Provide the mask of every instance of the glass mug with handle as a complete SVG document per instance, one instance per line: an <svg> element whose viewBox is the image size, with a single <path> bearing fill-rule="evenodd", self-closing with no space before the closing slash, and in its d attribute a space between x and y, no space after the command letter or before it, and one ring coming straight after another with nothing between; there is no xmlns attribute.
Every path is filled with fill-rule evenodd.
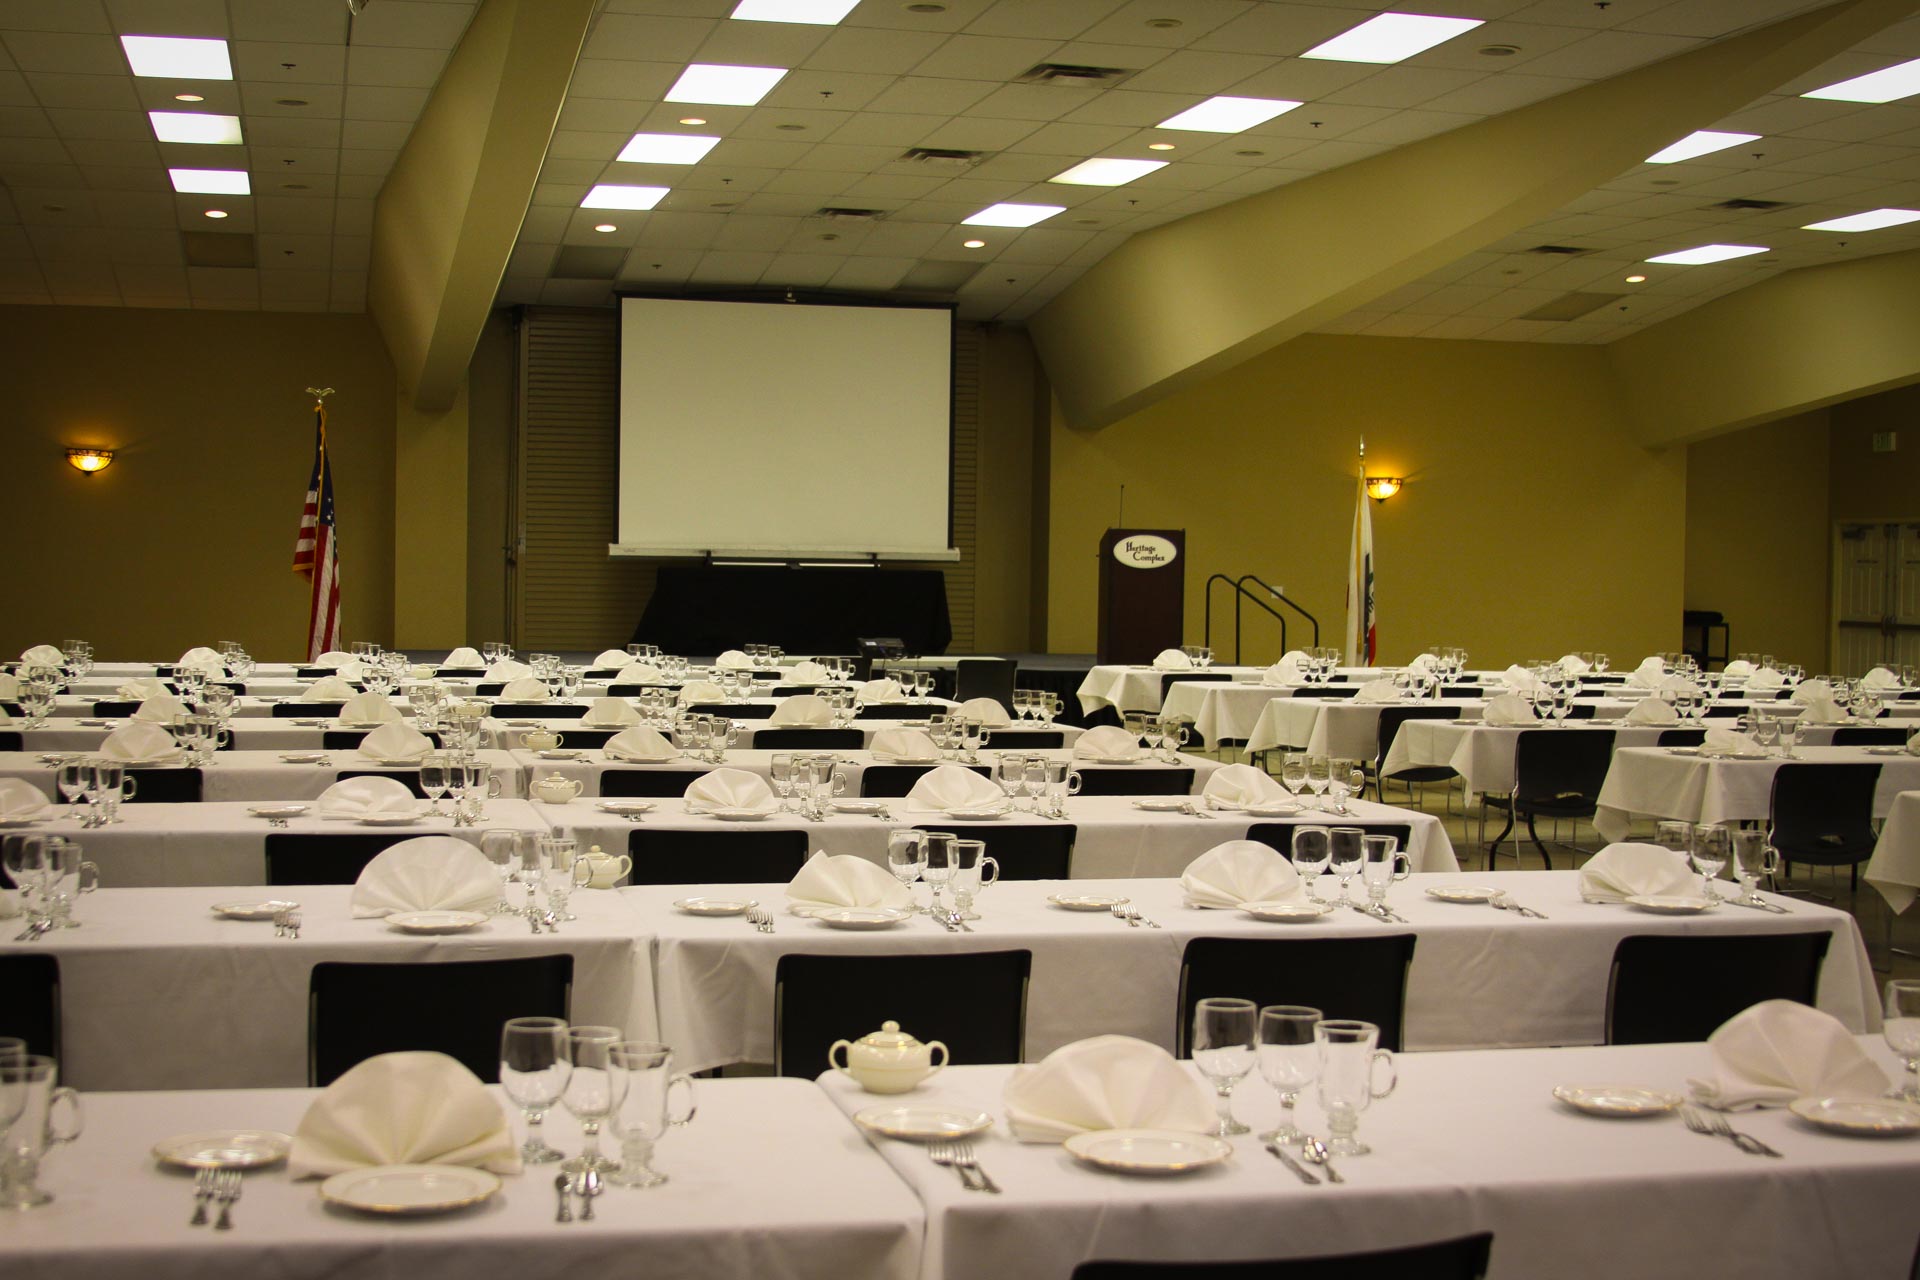
<svg viewBox="0 0 1920 1280"><path fill-rule="evenodd" d="M1390 884L1406 880L1412 871L1410 855L1399 849L1399 838L1391 834L1365 834L1362 839L1361 875L1369 903L1383 906Z"/></svg>
<svg viewBox="0 0 1920 1280"><path fill-rule="evenodd" d="M118 812L121 801L136 796L138 787L137 779L126 771L121 763L100 757L93 761L93 782L89 793L97 815L97 825L116 824L122 821Z"/></svg>
<svg viewBox="0 0 1920 1280"><path fill-rule="evenodd" d="M1046 780L1046 814L1057 818L1065 816L1065 800L1069 797L1080 793L1083 780L1081 773L1068 761L1044 761Z"/></svg>
<svg viewBox="0 0 1920 1280"><path fill-rule="evenodd" d="M621 1144L621 1166L606 1178L613 1184L633 1188L649 1188L665 1183L669 1176L654 1169L652 1162L656 1146L670 1128L689 1124L698 1112L692 1077L672 1071L672 1050L657 1042L626 1041L615 1044L610 1051L611 1063L627 1077L624 1097L612 1114L610 1123ZM677 1087L684 1089L683 1111L676 1115L671 1107L672 1091Z"/></svg>
<svg viewBox="0 0 1920 1280"><path fill-rule="evenodd" d="M0 1146L0 1208L22 1209L44 1205L54 1200L53 1194L38 1186L39 1165L52 1147L73 1142L82 1133L82 1115L76 1090L57 1085L58 1067L52 1058L29 1054L0 1058L0 1100L12 1094L18 1099L17 1118L8 1126L0 1126L5 1141ZM0 1101L0 1110L10 1105Z"/></svg>
<svg viewBox="0 0 1920 1280"><path fill-rule="evenodd" d="M957 914L964 920L977 920L982 917L972 909L975 899L981 891L997 882L1000 871L998 861L985 853L985 841L965 838L954 841L955 869L951 884Z"/></svg>
<svg viewBox="0 0 1920 1280"><path fill-rule="evenodd" d="M1376 1024L1354 1020L1324 1020L1315 1025L1315 1037L1319 1052L1318 1098L1330 1125L1329 1153L1339 1156L1365 1155L1371 1149L1355 1139L1359 1115L1373 1100L1389 1096L1397 1084L1397 1067L1392 1052L1378 1048L1379 1030ZM1387 1073L1384 1087L1377 1083L1382 1067Z"/></svg>
<svg viewBox="0 0 1920 1280"><path fill-rule="evenodd" d="M71 918L75 901L81 895L94 892L100 887L100 875L98 865L84 859L82 847L76 842L59 837L48 837L45 870L48 913L55 928L77 928L80 922Z"/></svg>
<svg viewBox="0 0 1920 1280"><path fill-rule="evenodd" d="M1766 832L1754 829L1735 829L1729 832L1732 848L1732 864L1735 878L1743 892L1738 901L1754 905L1774 907L1759 896L1758 885L1764 879L1770 879L1778 870L1778 853L1768 842Z"/></svg>

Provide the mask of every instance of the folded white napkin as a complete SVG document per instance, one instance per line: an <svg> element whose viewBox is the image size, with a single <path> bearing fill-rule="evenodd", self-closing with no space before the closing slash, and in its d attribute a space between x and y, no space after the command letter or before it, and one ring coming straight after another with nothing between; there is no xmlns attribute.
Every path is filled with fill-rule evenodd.
<svg viewBox="0 0 1920 1280"><path fill-rule="evenodd" d="M1830 695L1817 695L1800 704L1805 708L1797 720L1800 725L1837 725L1845 722L1848 717L1847 711L1838 705Z"/></svg>
<svg viewBox="0 0 1920 1280"><path fill-rule="evenodd" d="M340 780L323 790L317 801L317 808L321 818L342 819L355 819L372 814L418 813L422 803L404 783L395 778L383 776L364 776Z"/></svg>
<svg viewBox="0 0 1920 1280"><path fill-rule="evenodd" d="M637 726L623 730L608 740L603 749L609 758L631 762L648 763L677 759L678 751L666 737L651 727Z"/></svg>
<svg viewBox="0 0 1920 1280"><path fill-rule="evenodd" d="M522 676L510 680L504 683L499 700L511 703L538 703L548 701L550 692L544 681L528 676Z"/></svg>
<svg viewBox="0 0 1920 1280"><path fill-rule="evenodd" d="M790 907L801 910L842 907L889 908L912 908L913 900L910 889L875 862L853 855L831 855L816 851L786 888Z"/></svg>
<svg viewBox="0 0 1920 1280"><path fill-rule="evenodd" d="M1090 729L1076 740L1073 747L1073 756L1077 759L1137 759L1142 751L1138 738L1121 727L1108 725Z"/></svg>
<svg viewBox="0 0 1920 1280"><path fill-rule="evenodd" d="M629 665L635 660L633 655L628 653L623 649L610 649L598 653L590 665L595 668L604 669L617 669Z"/></svg>
<svg viewBox="0 0 1920 1280"><path fill-rule="evenodd" d="M1703 696L1704 690L1698 682L1683 675L1673 674L1663 678L1654 687L1656 692L1697 696Z"/></svg>
<svg viewBox="0 0 1920 1280"><path fill-rule="evenodd" d="M1671 703L1659 698L1647 698L1635 704L1623 718L1623 723L1639 725L1670 726L1678 723L1678 715Z"/></svg>
<svg viewBox="0 0 1920 1280"><path fill-rule="evenodd" d="M1500 726L1513 726L1537 723L1537 714L1531 701L1510 693L1493 696L1488 700L1482 717L1486 724Z"/></svg>
<svg viewBox="0 0 1920 1280"><path fill-rule="evenodd" d="M1303 899L1304 892L1299 875L1287 858L1265 843L1242 839L1221 843L1192 861L1180 877L1189 905L1205 908L1233 908L1248 902Z"/></svg>
<svg viewBox="0 0 1920 1280"><path fill-rule="evenodd" d="M946 812L952 809L970 810L1001 809L1008 805L1004 793L990 780L968 769L955 765L942 765L932 769L914 783L906 798L906 809L915 812Z"/></svg>
<svg viewBox="0 0 1920 1280"><path fill-rule="evenodd" d="M810 693L785 697L777 703L768 721L771 726L825 727L831 725L834 711L824 698Z"/></svg>
<svg viewBox="0 0 1920 1280"><path fill-rule="evenodd" d="M475 1075L452 1057L434 1052L412 1051L384 1054L362 1061L328 1086L300 1120L289 1157L289 1172L295 1177L326 1176L359 1168L406 1164L434 1164L478 1167L501 1175L521 1172L521 1161L504 1110Z"/></svg>
<svg viewBox="0 0 1920 1280"><path fill-rule="evenodd" d="M1785 685L1784 676L1775 668L1762 666L1751 673L1746 682L1746 689L1756 691L1777 691Z"/></svg>
<svg viewBox="0 0 1920 1280"><path fill-rule="evenodd" d="M759 812L773 812L777 807L777 801L767 781L758 775L741 770L721 768L709 771L690 783L683 794L690 813L710 808L744 809Z"/></svg>
<svg viewBox="0 0 1920 1280"><path fill-rule="evenodd" d="M155 763L177 758L183 753L168 730L158 725L144 722L133 722L114 730L107 735L98 750L98 755L124 763Z"/></svg>
<svg viewBox="0 0 1920 1280"><path fill-rule="evenodd" d="M1658 683L1666 674L1666 665L1664 660L1656 655L1645 658L1628 676L1627 682L1638 687L1649 688L1656 687Z"/></svg>
<svg viewBox="0 0 1920 1280"><path fill-rule="evenodd" d="M898 683L890 678L868 680L857 686L857 699L864 703L881 703L901 701L905 696L904 691Z"/></svg>
<svg viewBox="0 0 1920 1280"><path fill-rule="evenodd" d="M23 652L20 660L25 664L39 666L62 666L66 659L61 650L51 645L42 644L31 647Z"/></svg>
<svg viewBox="0 0 1920 1280"><path fill-rule="evenodd" d="M532 668L527 664L514 659L500 659L488 666L484 674L484 679L488 681L509 681L531 675Z"/></svg>
<svg viewBox="0 0 1920 1280"><path fill-rule="evenodd" d="M828 681L831 677L825 666L818 662L810 660L805 660L795 664L786 674L788 679L795 683L820 683Z"/></svg>
<svg viewBox="0 0 1920 1280"><path fill-rule="evenodd" d="M1220 768L1209 776L1203 790L1205 799L1243 807L1285 803L1290 797L1284 788L1265 771L1250 765L1236 764Z"/></svg>
<svg viewBox="0 0 1920 1280"><path fill-rule="evenodd" d="M875 734L870 747L871 754L878 760L901 759L924 760L938 758L941 751L927 732L916 728L901 727L881 730Z"/></svg>
<svg viewBox="0 0 1920 1280"><path fill-rule="evenodd" d="M382 917L397 912L462 910L484 912L501 900L500 874L474 844L451 836L431 835L404 840L385 849L367 864L356 882L350 899L354 918Z"/></svg>
<svg viewBox="0 0 1920 1280"><path fill-rule="evenodd" d="M337 670L344 667L361 665L359 659L352 654L344 651L331 650L323 652L306 665L315 668L325 668Z"/></svg>
<svg viewBox="0 0 1920 1280"><path fill-rule="evenodd" d="M1793 1001L1778 999L1761 1002L1734 1016L1712 1033L1707 1043L1712 1067L1707 1077L1688 1080L1696 1097L1711 1107L1728 1110L1787 1105L1801 1097L1835 1094L1883 1096L1891 1084L1885 1072L1870 1060L1844 1025L1830 1014Z"/></svg>
<svg viewBox="0 0 1920 1280"><path fill-rule="evenodd" d="M1179 649L1169 648L1159 652L1152 661L1152 666L1155 670L1166 671L1177 671L1191 669L1193 664L1190 658Z"/></svg>
<svg viewBox="0 0 1920 1280"><path fill-rule="evenodd" d="M1284 659L1263 670L1260 683L1272 687L1283 687L1301 684L1299 660L1291 658Z"/></svg>
<svg viewBox="0 0 1920 1280"><path fill-rule="evenodd" d="M21 915L18 893L13 890L0 890L0 919L10 919Z"/></svg>
<svg viewBox="0 0 1920 1280"><path fill-rule="evenodd" d="M962 702L952 713L953 718L972 720L990 728L1002 728L1011 726L1011 717L1006 708L995 699L988 697L975 697Z"/></svg>
<svg viewBox="0 0 1920 1280"><path fill-rule="evenodd" d="M424 734L403 722L385 723L365 735L359 746L359 753L374 760L389 761L397 760L416 761L435 748L433 741Z"/></svg>
<svg viewBox="0 0 1920 1280"><path fill-rule="evenodd" d="M1900 677L1884 666L1876 666L1860 679L1864 687L1875 689L1886 689L1900 687Z"/></svg>
<svg viewBox="0 0 1920 1280"><path fill-rule="evenodd" d="M1372 704L1396 702L1400 700L1401 694L1390 679L1378 679L1362 683L1358 688L1353 698L1354 702Z"/></svg>
<svg viewBox="0 0 1920 1280"><path fill-rule="evenodd" d="M1751 736L1730 729L1708 728L1700 749L1702 755L1748 755L1761 753L1759 745Z"/></svg>
<svg viewBox="0 0 1920 1280"><path fill-rule="evenodd" d="M1574 653L1569 653L1562 656L1558 662L1562 669L1571 674L1580 675L1588 673L1591 669L1591 664Z"/></svg>
<svg viewBox="0 0 1920 1280"><path fill-rule="evenodd" d="M1579 885L1582 898L1606 902L1618 902L1629 896L1650 895L1699 896L1699 882L1689 867L1684 854L1648 843L1623 842L1605 846L1580 869Z"/></svg>
<svg viewBox="0 0 1920 1280"><path fill-rule="evenodd" d="M1816 678L1804 681L1795 687L1789 700L1794 703L1804 705L1811 703L1815 698L1825 698L1831 700L1833 696L1833 687L1831 681Z"/></svg>
<svg viewBox="0 0 1920 1280"><path fill-rule="evenodd" d="M398 722L405 718L384 693L366 692L355 695L344 702L337 718L337 723L343 725L384 724Z"/></svg>
<svg viewBox="0 0 1920 1280"><path fill-rule="evenodd" d="M483 657L475 648L462 646L451 650L441 665L450 668L481 668L485 665Z"/></svg>
<svg viewBox="0 0 1920 1280"><path fill-rule="evenodd" d="M1516 664L1506 668L1501 677L1506 688L1510 690L1531 690L1538 686L1539 680L1532 672Z"/></svg>
<svg viewBox="0 0 1920 1280"><path fill-rule="evenodd" d="M218 652L207 646L194 646L181 655L175 664L179 667L218 667L224 671L224 660Z"/></svg>
<svg viewBox="0 0 1920 1280"><path fill-rule="evenodd" d="M1408 669L1424 671L1430 670L1438 661L1437 655L1430 652L1423 652L1417 655L1406 664Z"/></svg>
<svg viewBox="0 0 1920 1280"><path fill-rule="evenodd" d="M679 691L677 701L682 705L717 703L725 700L725 693L719 685L710 681L696 680L683 685Z"/></svg>
<svg viewBox="0 0 1920 1280"><path fill-rule="evenodd" d="M18 697L20 680L14 674L0 672L0 698L11 700ZM125 692L123 687L121 697L139 697L145 695L139 694L129 694ZM161 683L156 680L156 684Z"/></svg>
<svg viewBox="0 0 1920 1280"><path fill-rule="evenodd" d="M1102 1035L1063 1046L1036 1064L1017 1067L1002 1094L1013 1136L1024 1142L1059 1143L1078 1133L1122 1129L1151 1129L1198 1133L1210 1132L1218 1122L1210 1094L1198 1079L1161 1047L1128 1036Z"/></svg>
<svg viewBox="0 0 1920 1280"><path fill-rule="evenodd" d="M1727 676L1740 677L1748 676L1754 671L1754 663L1744 659L1737 659L1726 663L1723 669L1723 674Z"/></svg>
<svg viewBox="0 0 1920 1280"><path fill-rule="evenodd" d="M15 819L32 817L45 811L49 806L49 801L41 791L22 779L16 778L0 778L0 818Z"/></svg>
<svg viewBox="0 0 1920 1280"><path fill-rule="evenodd" d="M343 701L354 696L357 692L348 681L337 676L330 676L315 680L301 694L299 700L303 702L322 702Z"/></svg>
<svg viewBox="0 0 1920 1280"><path fill-rule="evenodd" d="M623 698L609 697L600 697L592 700L580 723L582 727L604 727L615 728L637 724L639 720L638 712Z"/></svg>
<svg viewBox="0 0 1920 1280"><path fill-rule="evenodd" d="M166 683L157 678L148 676L129 679L118 686L116 692L120 698L138 700L171 695L171 691Z"/></svg>
<svg viewBox="0 0 1920 1280"><path fill-rule="evenodd" d="M717 656L713 665L717 668L734 670L743 669L750 669L754 663L744 651L737 649L729 649L724 651Z"/></svg>
<svg viewBox="0 0 1920 1280"><path fill-rule="evenodd" d="M665 673L658 667L649 663L636 661L627 665L620 670L618 678L621 684L658 684L666 682Z"/></svg>
<svg viewBox="0 0 1920 1280"><path fill-rule="evenodd" d="M144 698L132 716L133 720L165 726L172 726L176 717L189 714L189 708L177 697L168 692Z"/></svg>

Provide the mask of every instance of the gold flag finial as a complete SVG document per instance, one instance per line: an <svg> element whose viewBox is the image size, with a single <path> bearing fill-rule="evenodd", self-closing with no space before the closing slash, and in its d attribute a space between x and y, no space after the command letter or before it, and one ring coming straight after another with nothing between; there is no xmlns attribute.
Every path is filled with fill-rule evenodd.
<svg viewBox="0 0 1920 1280"><path fill-rule="evenodd" d="M318 402L324 403L324 399L328 396L334 393L334 388L328 387L317 388L309 386L306 390L307 394L314 396Z"/></svg>

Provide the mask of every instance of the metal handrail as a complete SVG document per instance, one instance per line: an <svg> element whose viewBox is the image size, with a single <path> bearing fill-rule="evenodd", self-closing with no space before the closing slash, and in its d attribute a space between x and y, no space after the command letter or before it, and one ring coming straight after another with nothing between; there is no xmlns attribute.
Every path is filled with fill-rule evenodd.
<svg viewBox="0 0 1920 1280"><path fill-rule="evenodd" d="M1244 590L1244 583L1251 580L1267 591L1270 595L1293 609L1309 622L1313 629L1313 646L1320 647L1320 627L1317 619L1303 607L1257 576L1251 573L1242 575L1234 584ZM1285 625L1283 621L1282 626L1282 651L1285 652ZM1256 597L1252 597L1258 602L1263 603Z"/></svg>
<svg viewBox="0 0 1920 1280"><path fill-rule="evenodd" d="M1207 579L1205 590L1205 615L1202 640L1211 648L1212 589L1216 581L1225 583L1235 591L1234 664L1239 665L1241 654L1242 616L1242 598L1251 599L1279 622L1281 630L1281 648L1283 653L1286 648L1287 625L1283 616L1243 585L1245 579L1254 575L1246 575L1238 582L1221 573L1215 573ZM1292 604L1277 592L1271 592L1275 597ZM1316 644L1318 635L1318 623L1314 621Z"/></svg>

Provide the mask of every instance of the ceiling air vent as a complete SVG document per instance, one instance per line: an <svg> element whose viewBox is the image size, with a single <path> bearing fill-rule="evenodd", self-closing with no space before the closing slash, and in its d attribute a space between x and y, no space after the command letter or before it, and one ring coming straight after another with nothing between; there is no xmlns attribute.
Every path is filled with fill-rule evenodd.
<svg viewBox="0 0 1920 1280"><path fill-rule="evenodd" d="M1591 253L1593 249L1569 246L1548 244L1536 246L1525 252L1532 254L1550 256L1581 256Z"/></svg>
<svg viewBox="0 0 1920 1280"><path fill-rule="evenodd" d="M932 169L953 172L969 169L981 163L986 157L985 152L924 147L915 147L904 153L900 160Z"/></svg>
<svg viewBox="0 0 1920 1280"><path fill-rule="evenodd" d="M883 218L885 210L843 207L822 207L813 216L837 221L856 222L870 222Z"/></svg>
<svg viewBox="0 0 1920 1280"><path fill-rule="evenodd" d="M1793 207L1789 202L1739 198L1735 198L1707 206L1705 208L1733 211L1771 211Z"/></svg>
<svg viewBox="0 0 1920 1280"><path fill-rule="evenodd" d="M1108 87L1134 75L1134 70L1070 64L1041 63L1014 79L1017 83L1066 85L1084 87Z"/></svg>

